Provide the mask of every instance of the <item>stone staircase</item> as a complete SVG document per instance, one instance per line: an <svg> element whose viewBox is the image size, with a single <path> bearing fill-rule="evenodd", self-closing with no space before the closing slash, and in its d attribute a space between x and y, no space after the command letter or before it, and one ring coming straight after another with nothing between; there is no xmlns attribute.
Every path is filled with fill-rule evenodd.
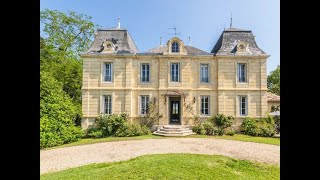
<svg viewBox="0 0 320 180"><path fill-rule="evenodd" d="M186 136L190 135L195 134L189 127L187 127L180 125L165 125L159 129L158 130L153 132L154 135L165 136Z"/></svg>

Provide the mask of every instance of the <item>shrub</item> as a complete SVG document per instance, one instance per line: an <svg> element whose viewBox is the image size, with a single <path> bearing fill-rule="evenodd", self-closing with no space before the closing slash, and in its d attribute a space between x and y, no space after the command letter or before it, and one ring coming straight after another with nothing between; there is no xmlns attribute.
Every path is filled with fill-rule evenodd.
<svg viewBox="0 0 320 180"><path fill-rule="evenodd" d="M75 122L76 116L80 114L78 107L74 105L71 98L63 91L61 83L52 77L50 73L44 72L40 72L40 149L59 145L76 141L80 139L83 135L83 132L80 126L75 126Z"/></svg>
<svg viewBox="0 0 320 180"><path fill-rule="evenodd" d="M122 126L124 126L128 119L127 120L128 116L126 113L122 113L118 115L114 114L110 115L102 115L96 118L97 128L98 129L102 130L103 133L103 137L110 136L114 135L116 133L118 129L122 128Z"/></svg>
<svg viewBox="0 0 320 180"><path fill-rule="evenodd" d="M201 123L201 124L193 126L192 130L196 133L202 135L215 135L218 131L217 127L216 127L209 121L205 121Z"/></svg>
<svg viewBox="0 0 320 180"><path fill-rule="evenodd" d="M245 118L245 119L242 124L243 129L245 134L251 135L253 136L272 137L275 133L274 124L275 126L273 118L270 116L266 117L268 118L255 119L251 118Z"/></svg>
<svg viewBox="0 0 320 180"><path fill-rule="evenodd" d="M211 122L207 121L206 120L203 124L202 122L202 126L205 131L206 131L206 135L214 135L214 130L216 130L216 128L214 128L213 124Z"/></svg>
<svg viewBox="0 0 320 180"><path fill-rule="evenodd" d="M104 133L103 132L101 129L91 128L90 128L87 133L87 137L94 138L102 138Z"/></svg>
<svg viewBox="0 0 320 180"><path fill-rule="evenodd" d="M203 130L206 132L204 134L207 132L205 131L203 125L202 127L200 123L199 125L196 125L192 127L192 131L196 133L197 134L202 134L201 131Z"/></svg>
<svg viewBox="0 0 320 180"><path fill-rule="evenodd" d="M236 133L232 130L228 130L230 131L226 131L225 134L231 136L232 136Z"/></svg>
<svg viewBox="0 0 320 180"><path fill-rule="evenodd" d="M128 119L128 114L124 113L122 113L118 115L114 114L110 115L102 115L97 118L96 119L96 127L94 128L89 129L87 133L87 137L99 138L103 137L112 136L123 137L136 136L145 135L149 133L150 133L150 131L148 127L144 125L134 124L129 122Z"/></svg>
<svg viewBox="0 0 320 180"><path fill-rule="evenodd" d="M225 129L231 126L233 122L234 118L235 117L230 116L226 116L223 114L217 114L216 116L212 117L211 117L207 120L211 122L216 126L217 126L217 131L218 135L223 135L224 133L224 129Z"/></svg>
<svg viewBox="0 0 320 180"><path fill-rule="evenodd" d="M144 125L142 126L137 124L129 123L125 123L124 126L123 126L116 131L115 136L120 137L124 137L137 136L149 134L150 130Z"/></svg>
<svg viewBox="0 0 320 180"><path fill-rule="evenodd" d="M200 135L206 135L206 133L207 133L205 129L204 128L200 130Z"/></svg>

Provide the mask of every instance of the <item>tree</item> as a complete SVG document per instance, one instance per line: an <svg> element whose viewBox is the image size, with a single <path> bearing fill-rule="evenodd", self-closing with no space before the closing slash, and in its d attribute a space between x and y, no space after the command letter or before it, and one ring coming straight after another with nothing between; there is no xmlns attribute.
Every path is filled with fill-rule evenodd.
<svg viewBox="0 0 320 180"><path fill-rule="evenodd" d="M51 45L56 49L67 55L73 55L77 58L79 58L79 53L83 52L88 49L91 44L93 38L94 32L96 25L91 21L92 17L74 12L75 11L69 11L68 14L63 13L56 10L50 10L46 9L40 12L40 27L43 27L42 32L42 37L44 38L45 42Z"/></svg>
<svg viewBox="0 0 320 180"><path fill-rule="evenodd" d="M278 95L280 95L280 66L278 65L276 69L269 74L267 80L267 86L269 91Z"/></svg>
<svg viewBox="0 0 320 180"><path fill-rule="evenodd" d="M93 39L94 29L99 25L95 25L91 20L91 17L71 11L68 14L54 10L44 9L46 10L40 12L40 27L42 28L40 38L40 64L41 70L50 72L53 77L62 83L63 89L72 99L77 105L81 104L82 69L82 60L78 54L88 49Z"/></svg>
<svg viewBox="0 0 320 180"><path fill-rule="evenodd" d="M71 99L62 89L62 84L55 79L47 72L40 71L40 129L40 148L42 148L54 146L75 141L82 137L83 133L80 127L76 127L75 124L76 115L79 114L79 109L74 106Z"/></svg>
<svg viewBox="0 0 320 180"><path fill-rule="evenodd" d="M83 134L81 128L76 126L75 121L79 126L81 117L81 97L82 75L82 60L78 53L86 51L92 42L94 30L97 26L91 21L91 17L73 12L65 13L46 9L40 12L40 88L40 148L49 147L71 142L78 140Z"/></svg>

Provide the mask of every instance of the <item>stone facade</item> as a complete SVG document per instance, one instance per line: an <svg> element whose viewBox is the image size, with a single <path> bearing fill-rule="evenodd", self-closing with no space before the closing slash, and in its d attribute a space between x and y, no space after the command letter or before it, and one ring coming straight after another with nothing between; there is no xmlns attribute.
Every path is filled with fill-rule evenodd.
<svg viewBox="0 0 320 180"><path fill-rule="evenodd" d="M240 37L243 33L247 39L251 32L233 28L223 32L222 36L214 47L213 52L208 53L191 46L187 46L177 37L171 38L166 45L155 48L143 53L139 52L128 32L119 28L98 30L95 41L87 53L82 54L83 60L82 108L83 114L82 126L84 130L94 124L94 119L101 114L105 113L105 95L111 95L111 113L127 112L133 121L138 121L141 114L142 96L148 96L150 101L155 101L156 110L159 114L159 121L155 124L162 125L173 124L192 125L194 115L198 115L203 119L218 114L233 115L236 119L234 126L238 128L244 117L265 117L268 110L267 97L267 82L266 61L269 56L259 49L249 49L258 47L252 39L247 40ZM172 63L179 63L179 82L172 82ZM238 63L244 63L246 68L245 75L246 82L238 82L239 76ZM142 64L149 64L149 83L142 82ZM205 83L201 82L201 64L208 66L209 81ZM104 63L112 63L111 81L106 83L105 78L106 71ZM209 96L208 114L202 113L205 106L201 102L201 96ZM246 97L245 104L245 114L240 115L240 96ZM240 41L228 42L233 33L239 33L234 36L239 37ZM172 52L172 42L178 42L178 52ZM177 121L172 120L174 107L178 110ZM233 52L226 53L222 48L226 47L231 48ZM108 50L104 50L106 42L111 43ZM224 53L219 55L219 50ZM174 106L176 102L179 107ZM125 34L120 35L115 32Z"/></svg>

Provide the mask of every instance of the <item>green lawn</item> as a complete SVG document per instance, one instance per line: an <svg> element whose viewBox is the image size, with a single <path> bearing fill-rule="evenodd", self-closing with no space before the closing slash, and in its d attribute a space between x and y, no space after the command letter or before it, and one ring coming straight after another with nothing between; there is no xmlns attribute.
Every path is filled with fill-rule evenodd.
<svg viewBox="0 0 320 180"><path fill-rule="evenodd" d="M214 136L198 135L194 135L182 137L165 137L153 135L148 135L139 136L131 137L112 137L100 138L96 139L90 138L82 139L79 141L49 148L45 148L47 149L52 149L65 147L83 145L87 144L91 144L105 142L117 141L134 140L152 139L175 138L214 138L223 139L234 140L252 142L263 143L267 144L280 145L280 138L260 137L256 137L240 134L236 134L233 136L225 136L227 135L221 136Z"/></svg>
<svg viewBox="0 0 320 180"><path fill-rule="evenodd" d="M229 136L225 135L221 136L214 136L214 138L223 139L232 140L245 141L250 142L263 143L267 144L280 145L280 138L266 137L257 137L246 135L240 134L236 134L233 136ZM198 136L200 136L199 134Z"/></svg>
<svg viewBox="0 0 320 180"><path fill-rule="evenodd" d="M66 147L82 145L98 143L105 142L117 141L134 140L152 139L157 139L164 138L164 137L152 135L153 134L149 134L149 135L138 136L130 137L115 137L97 138L98 139L90 138L85 138L73 143L65 144L62 145L49 148L44 148L47 149L52 149Z"/></svg>
<svg viewBox="0 0 320 180"><path fill-rule="evenodd" d="M64 179L62 180L77 179L75 180L90 179L98 180L103 179L218 179L244 179L248 180L265 179L280 179L280 167L275 165L271 165L259 163L254 163L249 161L230 158L224 156L210 155L186 154L164 154L148 155L142 156L126 161L110 163L93 164L42 175L39 179L46 180L57 180Z"/></svg>

